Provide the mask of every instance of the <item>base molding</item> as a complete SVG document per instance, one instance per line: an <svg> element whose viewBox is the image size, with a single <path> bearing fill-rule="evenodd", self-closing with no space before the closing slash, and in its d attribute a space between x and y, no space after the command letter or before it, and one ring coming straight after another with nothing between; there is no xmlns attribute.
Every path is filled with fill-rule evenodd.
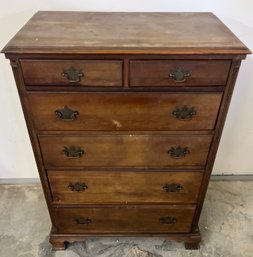
<svg viewBox="0 0 253 257"><path fill-rule="evenodd" d="M253 175L212 175L210 179L212 181L253 181Z"/></svg>
<svg viewBox="0 0 253 257"><path fill-rule="evenodd" d="M65 250L68 246L69 243L84 241L89 237L162 237L166 239L166 240L173 241L184 242L186 250L195 250L199 249L199 244L201 241L201 237L199 232L194 233L176 234L59 234L51 232L50 234L49 241L50 242L52 246L52 250L57 251L61 250Z"/></svg>
<svg viewBox="0 0 253 257"><path fill-rule="evenodd" d="M41 182L39 178L0 178L0 185L20 185L27 184L25 185L30 184L41 184Z"/></svg>
<svg viewBox="0 0 253 257"><path fill-rule="evenodd" d="M41 184L40 179L38 178L0 178L0 186L1 184L4 185L27 184ZM253 175L212 175L211 178L212 181L253 181Z"/></svg>

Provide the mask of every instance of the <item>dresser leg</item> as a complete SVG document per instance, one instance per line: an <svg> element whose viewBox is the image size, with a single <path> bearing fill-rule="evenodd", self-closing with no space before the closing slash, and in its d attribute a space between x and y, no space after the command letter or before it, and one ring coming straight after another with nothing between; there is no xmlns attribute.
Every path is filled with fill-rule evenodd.
<svg viewBox="0 0 253 257"><path fill-rule="evenodd" d="M65 250L67 245L68 244L64 241L59 239L51 238L49 239L51 240L49 240L52 246L52 250L57 251L61 250Z"/></svg>
<svg viewBox="0 0 253 257"><path fill-rule="evenodd" d="M189 241L187 242L186 240L185 244L185 248L188 250L195 250L199 249L199 243L201 242L197 241Z"/></svg>

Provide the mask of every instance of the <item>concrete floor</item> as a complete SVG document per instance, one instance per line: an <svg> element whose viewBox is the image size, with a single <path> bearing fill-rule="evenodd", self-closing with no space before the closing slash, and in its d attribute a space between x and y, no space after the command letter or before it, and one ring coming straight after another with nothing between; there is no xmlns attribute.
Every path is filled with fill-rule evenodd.
<svg viewBox="0 0 253 257"><path fill-rule="evenodd" d="M186 251L182 243L170 242L160 238L91 238L84 242L71 244L66 251L52 252L47 236L51 226L46 206L40 185L0 185L0 257L92 257L188 257L253 257L253 181L243 182L232 182L211 181L200 221L200 228L203 240L199 251Z"/></svg>

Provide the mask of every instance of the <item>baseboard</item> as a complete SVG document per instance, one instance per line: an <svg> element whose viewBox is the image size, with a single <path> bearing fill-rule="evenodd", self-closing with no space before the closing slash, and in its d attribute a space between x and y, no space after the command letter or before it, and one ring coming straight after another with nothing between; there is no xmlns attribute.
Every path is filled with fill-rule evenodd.
<svg viewBox="0 0 253 257"><path fill-rule="evenodd" d="M211 178L212 181L253 181L253 174L251 175L212 175Z"/></svg>
<svg viewBox="0 0 253 257"><path fill-rule="evenodd" d="M39 184L41 183L39 178L0 178L0 184L4 185L4 184L8 185L13 184Z"/></svg>
<svg viewBox="0 0 253 257"><path fill-rule="evenodd" d="M211 178L212 181L253 181L253 174L251 175L212 175ZM0 178L0 184L4 185L4 184L8 185L9 184L39 184L41 183L39 178Z"/></svg>

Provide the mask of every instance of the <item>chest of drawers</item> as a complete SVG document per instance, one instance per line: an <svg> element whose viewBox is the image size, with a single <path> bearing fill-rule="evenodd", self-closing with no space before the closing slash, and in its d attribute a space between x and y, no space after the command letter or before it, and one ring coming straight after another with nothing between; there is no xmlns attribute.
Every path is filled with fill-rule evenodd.
<svg viewBox="0 0 253 257"><path fill-rule="evenodd" d="M65 249L66 243L85 239L89 236L162 236L169 239L183 241L187 249L197 249L200 241L198 222L227 111L241 61L251 52L211 13L122 13L38 12L32 18L3 49L6 57L10 59L31 140L52 223L50 238L54 250Z"/></svg>

